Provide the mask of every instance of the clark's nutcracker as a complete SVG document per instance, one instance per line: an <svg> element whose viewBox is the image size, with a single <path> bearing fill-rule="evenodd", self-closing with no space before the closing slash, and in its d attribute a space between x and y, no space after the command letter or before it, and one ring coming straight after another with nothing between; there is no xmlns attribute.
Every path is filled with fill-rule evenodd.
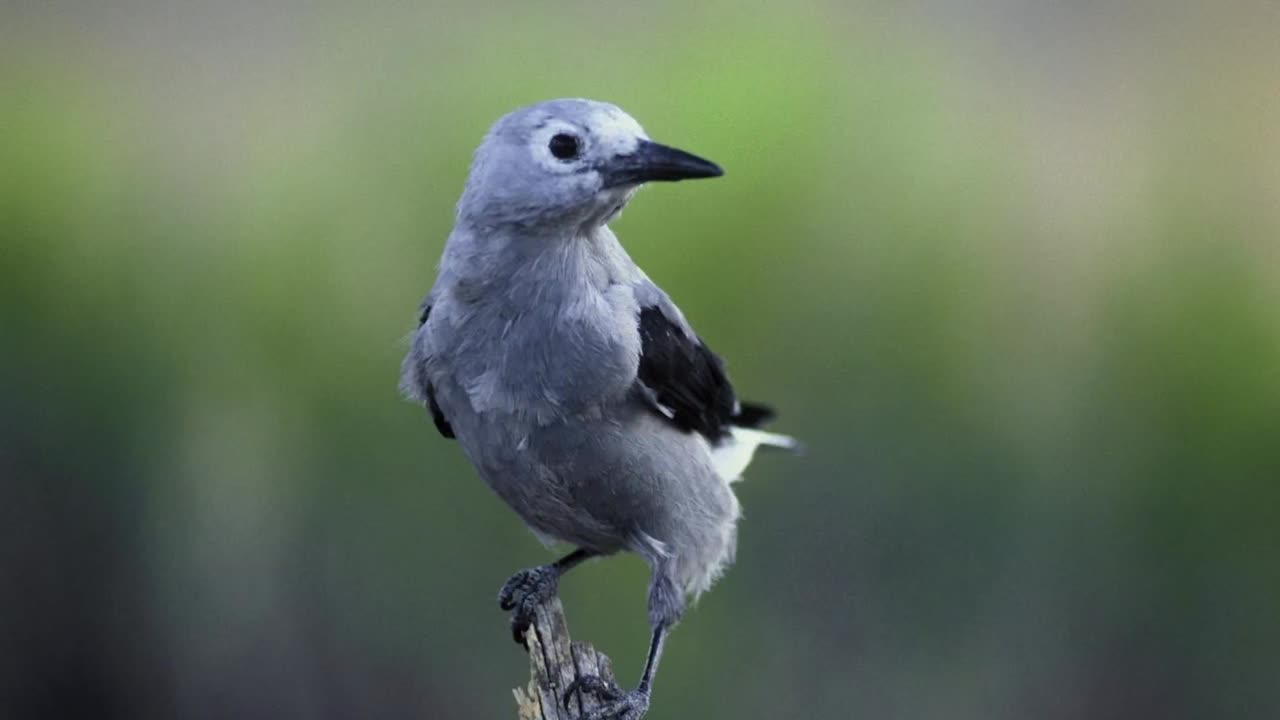
<svg viewBox="0 0 1280 720"><path fill-rule="evenodd" d="M438 432L456 441L486 482L544 542L567 542L578 548L557 562L516 572L500 590L500 606L513 611L513 635L521 643L536 606L555 594L559 576L587 558L628 550L641 555L652 569L647 608L653 637L638 688L626 693L594 677L580 678L570 690L595 692L608 702L595 717L636 719L645 713L666 633L680 618L687 599L709 588L734 558L739 504L731 489L760 445L796 449L795 439L758 429L773 413L768 407L738 402L720 359L701 341L672 300L635 265L608 226L644 182L720 177L722 168L697 156L651 141L637 122L612 104L565 98L522 108L498 120L476 151L434 286L421 305L420 323L402 367L402 391L428 406Z"/></svg>

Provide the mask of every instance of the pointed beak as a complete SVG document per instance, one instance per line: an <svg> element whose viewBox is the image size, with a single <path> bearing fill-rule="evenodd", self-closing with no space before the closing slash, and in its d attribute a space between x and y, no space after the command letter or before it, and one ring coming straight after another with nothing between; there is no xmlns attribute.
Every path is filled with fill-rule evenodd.
<svg viewBox="0 0 1280 720"><path fill-rule="evenodd" d="M600 170L606 188L656 181L677 181L687 179L709 178L723 176L723 170L714 163L684 151L646 140L641 140L633 152L612 158Z"/></svg>

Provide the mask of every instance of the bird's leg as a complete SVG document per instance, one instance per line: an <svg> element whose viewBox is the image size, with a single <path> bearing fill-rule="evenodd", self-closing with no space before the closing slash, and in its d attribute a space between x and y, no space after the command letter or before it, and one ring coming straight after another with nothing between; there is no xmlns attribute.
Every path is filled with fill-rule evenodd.
<svg viewBox="0 0 1280 720"><path fill-rule="evenodd" d="M584 720L638 720L644 716L649 707L653 678L662 655L665 638L669 629L665 624L654 628L646 662L640 682L634 690L624 691L615 684L596 675L580 675L573 680L565 691L564 703L567 707L574 693L589 692L607 702L587 715Z"/></svg>
<svg viewBox="0 0 1280 720"><path fill-rule="evenodd" d="M682 613L684 605L683 595L665 573L656 573L651 585L649 601L652 632L647 658L640 682L634 690L624 691L615 684L596 675L579 675L566 689L563 700L566 708L575 692L590 692L607 703L586 715L584 720L639 720L648 710L654 677L662 655L667 634Z"/></svg>
<svg viewBox="0 0 1280 720"><path fill-rule="evenodd" d="M661 658L668 629L665 625L660 625L654 629L646 662L637 690L647 696L650 693L654 676Z"/></svg>
<svg viewBox="0 0 1280 720"><path fill-rule="evenodd" d="M515 643L525 646L524 635L532 622L536 608L542 603L556 595L559 576L598 553L584 548L579 548L551 564L539 566L518 571L507 580L499 594L499 605L502 610L513 611L511 625Z"/></svg>

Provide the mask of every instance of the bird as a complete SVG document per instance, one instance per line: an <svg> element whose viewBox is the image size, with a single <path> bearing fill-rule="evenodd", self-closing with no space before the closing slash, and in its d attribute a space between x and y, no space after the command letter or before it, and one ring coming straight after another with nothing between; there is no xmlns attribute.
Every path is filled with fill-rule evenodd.
<svg viewBox="0 0 1280 720"><path fill-rule="evenodd" d="M590 691L603 701L590 718L636 720L648 711L654 678L668 635L692 600L708 589L734 560L741 506L732 488L760 447L799 451L796 439L763 429L775 413L767 405L739 401L721 360L693 329L678 306L628 255L609 225L646 183L720 177L724 170L707 159L651 140L638 122L614 104L571 97L520 107L494 122L474 154L433 286L419 307L419 326L411 335L400 378L401 393L426 407L440 435L455 441L483 480L545 544L566 543L576 549L554 562L516 572L500 589L499 606L512 612L512 635L521 644L538 605L555 596L561 576L587 559L628 551L641 556L650 568L647 603L650 642L640 683L630 691L590 674L577 677L563 696Z"/></svg>

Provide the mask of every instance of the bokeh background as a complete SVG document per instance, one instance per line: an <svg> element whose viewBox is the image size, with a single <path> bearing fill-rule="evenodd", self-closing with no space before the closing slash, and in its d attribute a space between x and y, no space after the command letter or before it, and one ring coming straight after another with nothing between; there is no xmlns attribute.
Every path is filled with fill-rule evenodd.
<svg viewBox="0 0 1280 720"><path fill-rule="evenodd" d="M552 559L396 388L399 361L448 230L471 152L491 121L513 107L553 96L586 96L618 102L658 138L721 162L724 180L647 188L614 227L635 258L673 295L729 367L742 394L777 404L782 428L808 441L806 458L762 457L738 491L745 507L738 564L676 630L656 686L652 718L1277 718L1280 702L1280 2L985 2L618 3L224 2L9 0L0 5L0 717L506 719L527 672L493 596L511 570ZM647 638L644 564L626 556L585 566L562 584L572 630L610 653L626 683L639 676Z"/></svg>

